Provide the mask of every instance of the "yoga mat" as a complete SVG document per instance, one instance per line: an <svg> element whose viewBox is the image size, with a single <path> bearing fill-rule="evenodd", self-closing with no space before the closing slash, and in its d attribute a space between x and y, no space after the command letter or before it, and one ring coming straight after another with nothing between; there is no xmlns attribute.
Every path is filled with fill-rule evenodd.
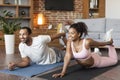
<svg viewBox="0 0 120 80"><path fill-rule="evenodd" d="M2 73L10 74L15 75L28 77L32 77L43 72L53 69L59 66L63 65L63 62L61 62L59 63L52 64L46 65L41 65L33 64L27 67L23 68L16 68L15 70L11 71L7 69L1 70L0 71Z"/></svg>
<svg viewBox="0 0 120 80"><path fill-rule="evenodd" d="M77 65L77 64L72 66L67 69L67 74L62 78L52 78L52 76L54 73L58 73L62 71L60 70L59 70L43 75L37 77L39 77L44 78L50 80L90 80L95 77L113 68L117 66L119 63L120 65L120 61L119 60L118 64L110 67L100 68L91 68L87 69L83 68L79 65Z"/></svg>

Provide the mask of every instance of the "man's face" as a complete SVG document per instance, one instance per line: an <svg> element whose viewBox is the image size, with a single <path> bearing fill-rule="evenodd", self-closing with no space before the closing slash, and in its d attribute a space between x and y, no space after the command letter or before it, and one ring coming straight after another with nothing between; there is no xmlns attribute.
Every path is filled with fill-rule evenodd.
<svg viewBox="0 0 120 80"><path fill-rule="evenodd" d="M19 32L19 38L21 42L26 43L28 41L29 37L29 35L27 29L21 29Z"/></svg>

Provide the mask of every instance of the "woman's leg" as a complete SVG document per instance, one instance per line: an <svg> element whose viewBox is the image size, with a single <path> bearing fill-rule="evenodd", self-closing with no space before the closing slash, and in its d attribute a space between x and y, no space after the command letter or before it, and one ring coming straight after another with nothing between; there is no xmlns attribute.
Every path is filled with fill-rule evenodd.
<svg viewBox="0 0 120 80"><path fill-rule="evenodd" d="M115 65L118 61L118 57L115 49L114 46L110 45L109 47L108 45L108 51L109 49L108 53L108 57L102 57L101 55L100 61L98 66L95 67L105 67Z"/></svg>

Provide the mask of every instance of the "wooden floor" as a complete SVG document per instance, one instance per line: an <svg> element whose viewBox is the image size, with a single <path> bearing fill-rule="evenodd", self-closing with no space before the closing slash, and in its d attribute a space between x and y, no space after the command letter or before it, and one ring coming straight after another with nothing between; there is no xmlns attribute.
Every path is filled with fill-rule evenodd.
<svg viewBox="0 0 120 80"><path fill-rule="evenodd" d="M4 46L0 46L0 70L3 69L7 69L8 67L7 66L10 61L20 62L19 61L21 60L17 47L15 50L15 54L11 54L7 55L6 56ZM29 78L20 76L12 75L0 73L0 80L46 80L46 79L34 77L33 78Z"/></svg>
<svg viewBox="0 0 120 80"><path fill-rule="evenodd" d="M7 66L10 61L12 61L19 62L21 58L20 57L19 52L17 48L15 50L15 54L11 54L7 55L6 56L4 46L0 46L0 70L3 69L7 69ZM113 69L106 72L101 75L98 76L91 80L120 80L120 66L118 66L114 68ZM45 80L47 79L39 78L37 76L30 78L19 76L6 74L0 73L0 80ZM107 49L102 49L101 52L103 53L107 53ZM120 61L120 51L118 48L117 51L119 59Z"/></svg>

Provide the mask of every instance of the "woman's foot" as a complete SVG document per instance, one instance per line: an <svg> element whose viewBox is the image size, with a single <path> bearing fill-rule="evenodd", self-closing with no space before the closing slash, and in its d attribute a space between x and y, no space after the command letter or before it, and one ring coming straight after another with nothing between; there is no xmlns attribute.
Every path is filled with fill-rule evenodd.
<svg viewBox="0 0 120 80"><path fill-rule="evenodd" d="M106 32L105 37L105 41L110 41L112 38L112 33L113 29L110 29L110 30Z"/></svg>
<svg viewBox="0 0 120 80"><path fill-rule="evenodd" d="M102 54L99 49L100 48L94 48L94 53L99 54L97 55L102 55Z"/></svg>

